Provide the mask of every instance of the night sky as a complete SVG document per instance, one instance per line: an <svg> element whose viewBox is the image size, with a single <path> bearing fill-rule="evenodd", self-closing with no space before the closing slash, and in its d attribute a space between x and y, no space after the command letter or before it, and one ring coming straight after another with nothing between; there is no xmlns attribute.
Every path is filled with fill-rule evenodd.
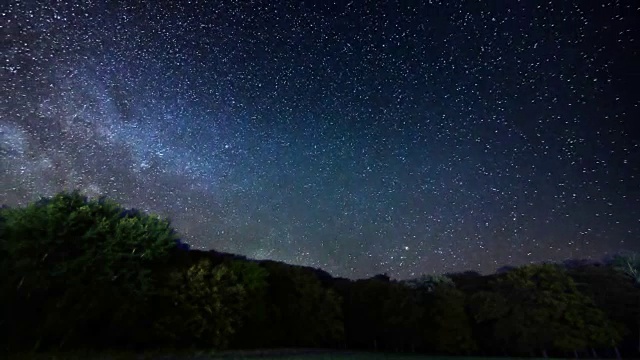
<svg viewBox="0 0 640 360"><path fill-rule="evenodd" d="M169 217L183 239L197 249L210 249L322 268L337 276L359 278L385 272L395 278L468 270L490 273L502 266L578 258L598 259L619 251L640 251L640 3L636 0L604 1L555 0L551 1L304 1L58 1L10 1L0 6L1 25L0 136L0 203L16 206L63 190L80 189L89 196L105 195L121 204Z"/></svg>

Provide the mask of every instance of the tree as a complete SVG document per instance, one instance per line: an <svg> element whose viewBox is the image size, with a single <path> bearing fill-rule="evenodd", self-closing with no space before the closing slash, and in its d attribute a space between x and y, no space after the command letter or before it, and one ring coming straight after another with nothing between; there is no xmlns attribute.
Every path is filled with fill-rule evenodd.
<svg viewBox="0 0 640 360"><path fill-rule="evenodd" d="M591 299L579 292L573 280L560 267L545 264L526 266L507 272L495 282L493 293L480 293L474 296L474 311L476 322L490 322L496 340L500 342L502 347L520 353L533 352L540 349L546 356L546 351L551 348L563 351L569 351L585 349L592 345L597 346L605 342L613 346L620 340L620 334L602 311L595 306Z"/></svg>
<svg viewBox="0 0 640 360"><path fill-rule="evenodd" d="M640 287L636 285L632 277L622 271L614 263L609 265L586 265L573 268L568 272L577 284L579 290L593 299L597 307L603 311L618 327L621 334L625 335L621 343L621 348L630 351L640 351L640 305Z"/></svg>
<svg viewBox="0 0 640 360"><path fill-rule="evenodd" d="M174 309L165 313L162 317L155 322L155 331L175 345L207 347L213 347L217 349L224 349L229 343L232 336L237 330L241 322L243 307L246 297L246 291L242 285L238 283L238 276L225 264L216 265L209 259L202 259L184 270L174 272L170 278L166 291L164 295L173 303Z"/></svg>
<svg viewBox="0 0 640 360"><path fill-rule="evenodd" d="M492 279L493 275L483 276L479 273L475 271L464 271L466 272L454 273L450 273L446 276L451 279L454 284L455 284L456 288L462 291L468 296L481 291L487 290Z"/></svg>
<svg viewBox="0 0 640 360"><path fill-rule="evenodd" d="M623 254L619 254L614 257L612 261L612 265L616 270L620 271L633 280L635 284L640 286L640 254L634 253L627 253Z"/></svg>
<svg viewBox="0 0 640 360"><path fill-rule="evenodd" d="M8 275L3 285L3 304L7 310L0 323L9 330L9 336L4 339L10 347L30 346L35 348L54 345L60 348L70 343L103 344L105 338L114 339L118 333L129 342L143 341L138 330L145 327L149 320L145 311L145 304L156 285L151 272L153 268L167 259L176 244L176 236L168 221L139 213L134 214L103 198L91 201L77 192L59 194L49 199L43 199L24 208L3 210L3 251L6 256L4 263Z"/></svg>
<svg viewBox="0 0 640 360"><path fill-rule="evenodd" d="M445 275L423 275L417 278L402 281L400 282L413 289L418 289L422 291L431 292L435 291L438 286L443 285L453 286L454 284L451 278Z"/></svg>
<svg viewBox="0 0 640 360"><path fill-rule="evenodd" d="M412 289L402 283L378 276L369 279L352 282L342 291L345 298L345 326L347 333L347 341L350 346L369 349L398 351L403 350L414 350L423 346L426 336L421 332L423 328L424 308L420 307Z"/></svg>
<svg viewBox="0 0 640 360"><path fill-rule="evenodd" d="M268 278L269 289L267 297L269 305L269 321L271 326L269 332L265 334L265 339L270 346L298 346L302 347L335 346L341 343L344 336L344 328L342 318L341 297L331 289L324 288L314 274L307 269L270 261L261 263L269 273Z"/></svg>
<svg viewBox="0 0 640 360"><path fill-rule="evenodd" d="M232 347L241 348L251 348L263 345L264 334L270 331L269 314L269 310L267 301L268 285L268 272L258 264L254 262L243 260L236 260L225 263L229 268L237 277L237 283L241 285L245 292L244 302L241 307L240 321L238 330L234 335L231 344Z"/></svg>
<svg viewBox="0 0 640 360"><path fill-rule="evenodd" d="M629 253L622 255L616 256L613 261L614 268L622 272L632 279L634 283L637 287L640 287L640 255L636 253ZM640 353L640 313L636 315L635 319L637 326L635 327L637 331L637 352ZM636 307L640 309L640 296L637 296Z"/></svg>
<svg viewBox="0 0 640 360"><path fill-rule="evenodd" d="M454 287L452 283L442 283L433 289L433 299L428 309L428 316L427 321L430 323L429 342L434 350L439 353L454 354L468 354L477 349L473 337L471 325L465 309L466 301L466 297L464 293Z"/></svg>
<svg viewBox="0 0 640 360"><path fill-rule="evenodd" d="M480 291L472 295L469 301L471 312L476 323L474 338L483 349L492 353L501 353L501 355L507 355L507 351L509 346L510 334L516 331L510 327L517 325L505 318L510 312L508 301L503 295L492 289L485 291Z"/></svg>

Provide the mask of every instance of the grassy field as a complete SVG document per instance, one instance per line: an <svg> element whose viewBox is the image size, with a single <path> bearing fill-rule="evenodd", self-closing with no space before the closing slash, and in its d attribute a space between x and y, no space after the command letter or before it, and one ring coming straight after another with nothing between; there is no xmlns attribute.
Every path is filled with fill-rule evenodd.
<svg viewBox="0 0 640 360"><path fill-rule="evenodd" d="M161 351L140 353L126 352L106 352L102 353L75 351L71 352L57 352L18 354L11 355L6 359L13 360L142 360L212 360L216 359L227 360L333 360L452 360L473 360L488 359L503 360L507 358L457 357L386 354L382 353L340 352L316 350L270 350L268 351L239 351L215 353L211 352L187 352ZM538 360L534 358L521 358L531 360Z"/></svg>

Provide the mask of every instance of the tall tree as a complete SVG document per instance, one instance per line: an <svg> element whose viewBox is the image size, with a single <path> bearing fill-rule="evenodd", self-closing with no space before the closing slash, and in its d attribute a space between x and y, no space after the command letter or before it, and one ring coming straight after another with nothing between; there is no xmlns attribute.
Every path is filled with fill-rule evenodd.
<svg viewBox="0 0 640 360"><path fill-rule="evenodd" d="M636 354L640 352L640 288L632 277L619 269L615 263L608 265L599 265L581 266L570 269L569 273L576 282L579 289L593 299L597 306L621 327L620 332L625 335L621 344L622 349Z"/></svg>
<svg viewBox="0 0 640 360"><path fill-rule="evenodd" d="M631 253L618 254L612 259L612 264L615 269L620 271L626 275L634 281L634 283L640 286L640 254L631 252Z"/></svg>
<svg viewBox="0 0 640 360"><path fill-rule="evenodd" d="M424 308L419 306L413 290L404 284L382 276L376 276L369 279L356 281L350 284L349 289L345 295L345 325L348 336L347 340L351 346L375 350L406 351L421 348L425 342L423 328Z"/></svg>
<svg viewBox="0 0 640 360"><path fill-rule="evenodd" d="M324 288L313 272L308 269L297 267L271 261L267 261L262 264L268 272L268 280L269 286L267 298L270 305L269 310L270 331L265 336L271 346L300 346L304 347L325 346L335 346L341 343L344 335L344 328L342 318L341 297L331 289Z"/></svg>
<svg viewBox="0 0 640 360"><path fill-rule="evenodd" d="M428 310L428 317L426 320L430 325L429 338L431 346L437 353L456 354L469 354L477 348L473 336L470 320L466 312L466 297L464 293L454 287L452 283L442 283L433 289L433 299Z"/></svg>
<svg viewBox="0 0 640 360"><path fill-rule="evenodd" d="M264 334L270 331L271 325L268 320L269 316L269 310L267 300L268 284L267 280L268 276L268 272L263 268L254 262L242 260L235 260L225 263L229 268L237 277L237 283L242 285L245 292L244 302L242 305L241 317L238 330L232 338L230 346L237 348L252 348L264 346Z"/></svg>
<svg viewBox="0 0 640 360"><path fill-rule="evenodd" d="M118 333L130 342L142 341L137 330L148 324L144 304L155 285L151 269L166 260L176 245L176 236L168 221L136 212L127 212L116 204L103 198L91 201L77 192L59 194L50 199L43 199L24 208L4 210L3 248L7 258L4 265L9 269L5 283L4 303L8 309L1 324L12 329L5 340L12 346L29 346L36 347L51 345L62 347L69 343L104 344L104 339L117 337Z"/></svg>
<svg viewBox="0 0 640 360"><path fill-rule="evenodd" d="M475 319L480 322L490 321L496 338L503 347L519 353L542 351L546 354L546 350L553 348L563 351L586 349L591 346L598 346L605 342L613 346L621 339L618 329L612 324L604 313L594 305L591 299L579 292L573 280L560 267L545 264L526 266L511 271L503 275L495 284L494 293L480 293L475 296Z"/></svg>
<svg viewBox="0 0 640 360"><path fill-rule="evenodd" d="M209 259L204 258L182 271L175 271L172 275L164 294L174 305L173 311L168 311L155 321L155 332L170 341L175 345L206 347L212 347L216 349L224 349L229 343L233 334L237 331L242 320L242 313L247 294L242 284L238 284L238 276L225 264L216 265Z"/></svg>
<svg viewBox="0 0 640 360"><path fill-rule="evenodd" d="M634 281L635 285L640 288L640 254L636 253L628 253L616 256L613 261L614 268L622 272ZM635 329L637 330L637 351L640 355L640 314L638 314L635 319L637 325ZM640 308L640 297L639 295L636 302L638 310Z"/></svg>

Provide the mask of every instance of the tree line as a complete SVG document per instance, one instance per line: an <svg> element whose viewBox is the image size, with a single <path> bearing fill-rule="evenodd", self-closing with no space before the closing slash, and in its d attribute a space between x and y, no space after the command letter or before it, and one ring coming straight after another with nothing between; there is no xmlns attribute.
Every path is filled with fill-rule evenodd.
<svg viewBox="0 0 640 360"><path fill-rule="evenodd" d="M174 348L234 349L309 347L434 354L533 356L637 356L640 352L640 257L630 254L616 256L605 262L568 261L562 264L542 264L503 269L486 277L474 272L424 276L408 280L393 280L384 274L361 280L335 278L322 270L271 261L258 261L231 254L189 250L166 219L125 208L105 198L89 199L77 192L61 193L18 208L3 207L0 211L0 303L0 345L5 353L57 349L148 349L170 346Z"/></svg>

